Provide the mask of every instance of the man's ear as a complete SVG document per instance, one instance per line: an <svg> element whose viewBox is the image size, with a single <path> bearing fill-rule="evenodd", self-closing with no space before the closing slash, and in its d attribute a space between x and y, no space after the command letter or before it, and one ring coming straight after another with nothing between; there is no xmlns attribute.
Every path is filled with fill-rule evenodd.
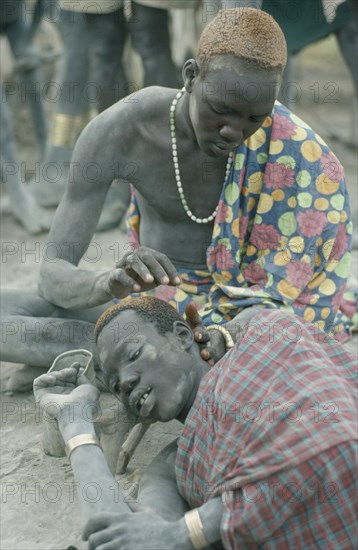
<svg viewBox="0 0 358 550"><path fill-rule="evenodd" d="M173 334L178 338L179 338L184 349L189 349L193 343L194 342L194 338L193 333L189 326L185 323L182 321L177 320L173 324Z"/></svg>
<svg viewBox="0 0 358 550"><path fill-rule="evenodd" d="M199 74L199 67L195 59L189 59L184 63L182 71L182 75L185 88L188 93L191 93L194 80Z"/></svg>

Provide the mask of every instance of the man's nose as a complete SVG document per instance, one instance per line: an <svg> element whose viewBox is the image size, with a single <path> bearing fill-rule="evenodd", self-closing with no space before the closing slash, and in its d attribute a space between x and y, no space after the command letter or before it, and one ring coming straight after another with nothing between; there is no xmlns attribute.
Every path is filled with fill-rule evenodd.
<svg viewBox="0 0 358 550"><path fill-rule="evenodd" d="M238 144L242 142L243 140L243 130L241 126L241 125L236 124L232 124L226 123L221 127L219 132L221 137L231 144Z"/></svg>
<svg viewBox="0 0 358 550"><path fill-rule="evenodd" d="M133 389L140 379L139 375L135 373L128 373L121 376L120 385L121 391L126 394L129 394Z"/></svg>

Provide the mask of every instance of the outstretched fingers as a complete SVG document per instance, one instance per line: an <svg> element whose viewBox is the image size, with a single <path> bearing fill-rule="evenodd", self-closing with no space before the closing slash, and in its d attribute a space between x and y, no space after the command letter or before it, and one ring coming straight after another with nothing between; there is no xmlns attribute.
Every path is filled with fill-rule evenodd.
<svg viewBox="0 0 358 550"><path fill-rule="evenodd" d="M137 284L143 283L148 284L155 282L158 284L172 285L177 286L181 281L176 269L172 263L166 255L146 247L140 247L137 251L126 254L118 263L117 267L124 271L133 281L134 276ZM125 279L124 275L120 273L121 282Z"/></svg>

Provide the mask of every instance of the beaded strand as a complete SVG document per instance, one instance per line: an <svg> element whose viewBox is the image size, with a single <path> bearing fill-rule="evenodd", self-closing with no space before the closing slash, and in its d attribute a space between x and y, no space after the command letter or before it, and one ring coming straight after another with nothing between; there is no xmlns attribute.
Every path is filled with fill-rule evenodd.
<svg viewBox="0 0 358 550"><path fill-rule="evenodd" d="M176 107L179 101L185 92L185 87L176 94L170 108L170 127L172 146L172 151L174 168L177 187L180 198L184 209L190 219L199 224L207 224L214 220L217 214L218 206L217 206L212 214L205 218L199 218L194 215L190 209L185 197L181 181L179 163L178 158L177 145L175 123L175 117ZM230 172L233 159L233 153L230 152L227 163L224 185Z"/></svg>

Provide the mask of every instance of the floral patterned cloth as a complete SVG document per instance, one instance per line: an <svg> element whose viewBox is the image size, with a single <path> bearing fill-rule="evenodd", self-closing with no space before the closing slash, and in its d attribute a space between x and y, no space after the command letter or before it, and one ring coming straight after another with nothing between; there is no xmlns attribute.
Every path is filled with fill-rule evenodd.
<svg viewBox="0 0 358 550"><path fill-rule="evenodd" d="M349 202L342 166L323 140L306 124L277 101L272 113L257 132L236 149L232 169L223 187L213 230L212 242L207 250L208 271L179 271L184 283L178 288L160 286L153 292L157 297L166 300L183 313L188 302L194 299L205 324L224 323L230 320L244 308L257 305L267 308L277 308L294 313L339 338L344 340L352 325L351 317L355 314L355 303L353 299L347 302L343 298L351 262L350 246L352 231ZM134 246L139 246L140 230L140 213L133 193L128 219L130 232L129 241Z"/></svg>

